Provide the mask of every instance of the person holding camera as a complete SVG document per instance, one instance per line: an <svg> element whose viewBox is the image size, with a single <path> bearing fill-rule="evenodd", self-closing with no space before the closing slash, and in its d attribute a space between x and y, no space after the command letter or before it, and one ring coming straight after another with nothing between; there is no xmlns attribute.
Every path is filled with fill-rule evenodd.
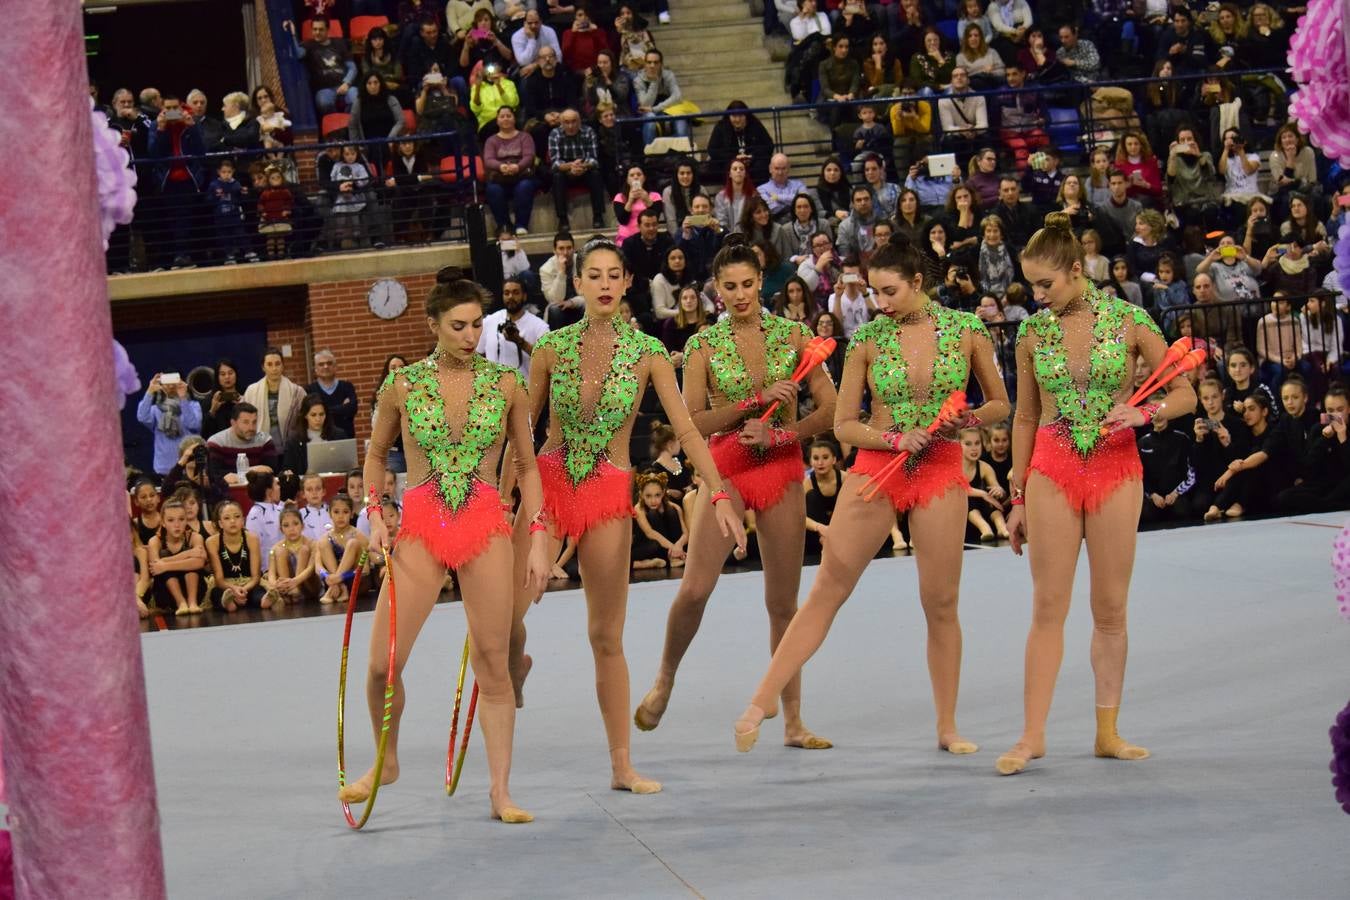
<svg viewBox="0 0 1350 900"><path fill-rule="evenodd" d="M486 138L498 130L498 115L503 108L514 112L520 105L520 97L515 83L507 77L503 66L495 60L488 60L480 66L475 66L470 73L470 84L469 107L475 118L480 138Z"/></svg>
<svg viewBox="0 0 1350 900"><path fill-rule="evenodd" d="M170 471L179 457L178 446L181 439L187 436L200 434L202 419L201 409L197 401L190 397L187 384L178 373L157 373L151 380L147 390L137 407L137 421L151 430L153 437L153 468L158 475L165 475Z"/></svg>
<svg viewBox="0 0 1350 900"><path fill-rule="evenodd" d="M530 357L535 344L550 328L543 319L525 308L526 292L524 283L518 278L507 278L502 285L502 308L485 317L476 351L492 362L516 369L527 380L530 372Z"/></svg>
<svg viewBox="0 0 1350 900"><path fill-rule="evenodd" d="M203 414L201 431L202 435L210 435L229 427L231 408L241 399L242 395L238 388L237 368L231 359L220 358L214 368L214 388L206 398Z"/></svg>
<svg viewBox="0 0 1350 900"><path fill-rule="evenodd" d="M573 25L562 33L562 59L565 66L580 78L586 75L595 65L600 51L610 49L608 32L592 21L587 6L578 6L575 11Z"/></svg>
<svg viewBox="0 0 1350 900"><path fill-rule="evenodd" d="M480 62L485 66L493 66L495 70L502 70L515 64L512 49L503 42L497 32L496 23L492 10L488 8L480 8L475 11L473 18L473 25L463 40L460 48L459 63L461 71L472 72Z"/></svg>
<svg viewBox="0 0 1350 900"><path fill-rule="evenodd" d="M944 285L938 289L938 298L942 305L949 308L971 311L977 307L979 298L978 289L971 271L966 265L957 263L948 265Z"/></svg>
<svg viewBox="0 0 1350 900"><path fill-rule="evenodd" d="M1282 514L1295 515L1341 510L1350 507L1350 444L1346 420L1350 413L1350 398L1344 385L1333 385L1325 394L1319 428L1313 431L1301 461L1299 482L1278 494L1277 505Z"/></svg>
<svg viewBox="0 0 1350 900"><path fill-rule="evenodd" d="M1268 200L1259 189L1258 176L1261 165L1260 154L1248 152L1245 139L1237 128L1229 128L1223 132L1223 149L1218 162L1218 172L1225 178L1225 186L1221 196L1225 204L1245 205L1258 196Z"/></svg>
<svg viewBox="0 0 1350 900"><path fill-rule="evenodd" d="M207 442L199 435L192 435L183 439L178 446L179 456L174 466L164 478L165 490L187 485L194 490L205 509L214 509L215 505L229 497L228 487L222 478L209 472Z"/></svg>

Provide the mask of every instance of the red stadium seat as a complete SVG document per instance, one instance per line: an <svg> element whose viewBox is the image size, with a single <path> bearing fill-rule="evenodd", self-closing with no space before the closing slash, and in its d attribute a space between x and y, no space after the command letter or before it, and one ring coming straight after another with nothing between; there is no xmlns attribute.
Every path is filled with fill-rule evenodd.
<svg viewBox="0 0 1350 900"><path fill-rule="evenodd" d="M349 124L350 116L348 113L329 113L323 117L321 125L321 135L326 136L335 131L341 131L345 134Z"/></svg>
<svg viewBox="0 0 1350 900"><path fill-rule="evenodd" d="M340 20L336 18L329 18L329 37L344 37L342 25ZM312 34L312 23L309 19L301 23L301 42L311 40Z"/></svg>
<svg viewBox="0 0 1350 900"><path fill-rule="evenodd" d="M370 31L376 28L381 28L389 24L389 19L383 15L375 16L368 15L353 17L350 22L350 36L353 43L363 42Z"/></svg>
<svg viewBox="0 0 1350 900"><path fill-rule="evenodd" d="M441 180L447 183L456 183L459 179L461 170L472 168L475 180L482 182L485 177L485 169L481 157L473 157L471 162L469 157L456 158L455 156L448 156L441 159L439 167Z"/></svg>
<svg viewBox="0 0 1350 900"><path fill-rule="evenodd" d="M415 111L410 108L403 108L403 117L405 125L405 134L412 134L416 132L417 122Z"/></svg>

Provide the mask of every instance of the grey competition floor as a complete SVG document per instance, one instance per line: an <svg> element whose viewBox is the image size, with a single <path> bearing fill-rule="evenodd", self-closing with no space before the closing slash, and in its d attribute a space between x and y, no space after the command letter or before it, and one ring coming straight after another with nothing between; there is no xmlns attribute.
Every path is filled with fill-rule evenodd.
<svg viewBox="0 0 1350 900"><path fill-rule="evenodd" d="M1131 658L1121 733L1153 750L1152 760L1133 764L1094 760L1085 565L1081 569L1046 760L1017 778L996 777L992 761L1019 735L1023 639L1029 616L1028 567L1004 548L966 553L962 608L966 643L960 725L983 749L963 759L936 753L912 558L874 561L823 649L805 670L806 722L839 745L824 753L779 747L772 721L752 755L735 755L730 729L767 662L759 575L724 577L684 668L670 712L659 731L634 737L640 771L666 782L659 796L611 793L579 593L552 593L529 616L534 667L516 737L513 795L539 817L534 825L510 827L489 821L482 747L476 736L457 798L445 798L441 786L452 682L464 625L459 605L437 607L409 665L401 780L381 793L372 822L361 834L348 831L335 804L334 700L342 622L331 617L144 636L170 896L177 898L815 897L1186 897L1319 898L1344 895L1350 871L1350 819L1332 802L1327 728L1350 694L1350 626L1339 621L1330 587L1329 546L1344 515L1185 529L1142 535L1132 597ZM634 586L626 632L636 700L654 675L672 583ZM353 677L349 766L359 774L372 757L357 677ZM357 623L352 670L361 673L370 616Z"/></svg>

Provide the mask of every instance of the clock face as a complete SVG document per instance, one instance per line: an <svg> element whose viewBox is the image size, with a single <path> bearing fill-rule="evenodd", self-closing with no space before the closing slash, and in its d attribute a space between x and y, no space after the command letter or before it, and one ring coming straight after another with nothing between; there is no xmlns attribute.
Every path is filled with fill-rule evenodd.
<svg viewBox="0 0 1350 900"><path fill-rule="evenodd" d="M368 293L368 304L372 313L380 318L389 320L397 317L407 310L408 299L406 290L401 283L393 279L382 279L373 284Z"/></svg>

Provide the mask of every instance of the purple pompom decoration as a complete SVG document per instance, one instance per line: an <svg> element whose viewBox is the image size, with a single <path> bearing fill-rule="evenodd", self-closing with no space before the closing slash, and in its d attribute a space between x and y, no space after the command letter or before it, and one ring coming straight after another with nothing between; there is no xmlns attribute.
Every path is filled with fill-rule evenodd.
<svg viewBox="0 0 1350 900"><path fill-rule="evenodd" d="M1330 738L1333 750L1333 757L1330 767L1333 774L1332 782L1335 789L1336 799L1346 813L1350 815L1350 703L1339 713L1330 731Z"/></svg>
<svg viewBox="0 0 1350 900"><path fill-rule="evenodd" d="M1350 218L1340 228L1334 250L1334 258L1333 262L1341 290L1350 297Z"/></svg>
<svg viewBox="0 0 1350 900"><path fill-rule="evenodd" d="M139 392L141 385L138 375L125 349L114 339L112 343L112 349L116 390L116 404L119 409L124 408L126 395Z"/></svg>
<svg viewBox="0 0 1350 900"><path fill-rule="evenodd" d="M109 237L118 224L128 224L132 221L136 199L135 186L138 175L128 166L129 154L120 144L116 132L109 127L106 114L93 108L92 97L90 101L100 217L104 249L107 250Z"/></svg>

